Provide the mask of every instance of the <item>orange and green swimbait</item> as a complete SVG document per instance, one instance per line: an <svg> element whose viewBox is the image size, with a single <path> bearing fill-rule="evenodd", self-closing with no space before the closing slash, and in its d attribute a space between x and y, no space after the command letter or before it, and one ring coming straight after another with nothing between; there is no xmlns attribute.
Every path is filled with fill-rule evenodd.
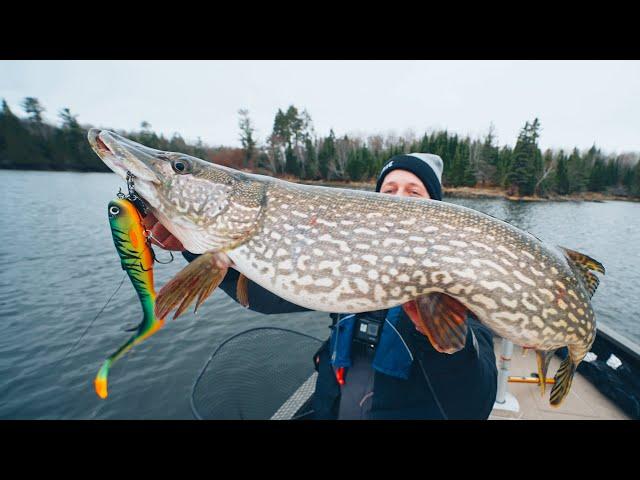
<svg viewBox="0 0 640 480"><path fill-rule="evenodd" d="M153 267L155 257L142 222L142 215L131 200L119 197L108 204L108 215L115 247L120 257L122 267L127 273L139 297L143 311L143 318L132 337L112 354L102 365L94 381L96 393L103 399L107 397L107 378L111 365L133 347L147 339L164 326L164 318L157 318L154 312L156 293L154 288Z"/></svg>

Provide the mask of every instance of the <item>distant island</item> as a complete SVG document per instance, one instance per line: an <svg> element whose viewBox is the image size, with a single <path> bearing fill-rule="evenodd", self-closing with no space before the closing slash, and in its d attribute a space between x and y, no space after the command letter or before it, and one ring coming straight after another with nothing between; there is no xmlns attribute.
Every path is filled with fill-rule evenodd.
<svg viewBox="0 0 640 480"><path fill-rule="evenodd" d="M205 145L199 138L197 142L186 142L177 132L169 139L152 131L151 125L143 121L138 131L111 130L140 143L161 150L182 152L217 164L300 182L373 187L377 174L384 163L394 155L413 152L435 153L444 161L443 183L445 194L455 196L480 197L501 197L518 200L640 200L640 154L605 155L594 145L588 150L547 150L542 152L538 146L541 126L539 120L527 121L517 137L514 147L497 145L492 125L483 138L471 138L446 131L434 131L418 136L411 132L402 135L336 136L332 129L326 137L316 135L309 113L290 105L286 111L279 109L275 116L272 132L263 142L259 142L247 110L239 110L238 127L242 148ZM52 125L43 121L44 108L35 97L26 97L22 103L26 117L18 117L3 99L0 115L0 169L105 172L109 170L92 151L87 141L87 132L91 125L81 125L67 107L58 112L60 125Z"/></svg>

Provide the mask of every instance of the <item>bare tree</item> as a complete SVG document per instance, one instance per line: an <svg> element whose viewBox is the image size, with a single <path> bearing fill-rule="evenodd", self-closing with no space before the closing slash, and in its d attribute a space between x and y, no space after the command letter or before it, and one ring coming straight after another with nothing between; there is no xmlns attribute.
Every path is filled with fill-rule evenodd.
<svg viewBox="0 0 640 480"><path fill-rule="evenodd" d="M395 131L392 130L387 132L384 139L384 148L388 150L398 145L400 139L399 138Z"/></svg>
<svg viewBox="0 0 640 480"><path fill-rule="evenodd" d="M550 150L547 150L543 158L544 163L542 172L539 179L537 181L534 188L534 192L539 195L539 189L542 183L549 174L554 171L557 163L556 159L552 154Z"/></svg>
<svg viewBox="0 0 640 480"><path fill-rule="evenodd" d="M367 139L367 144L369 148L376 154L383 150L384 143L384 139L382 135L378 134L374 135L370 135Z"/></svg>
<svg viewBox="0 0 640 480"><path fill-rule="evenodd" d="M267 140L267 142L263 149L263 152L267 161L265 167L274 174L281 173L284 169L284 165L286 160L284 157L284 143L281 137L273 133Z"/></svg>
<svg viewBox="0 0 640 480"><path fill-rule="evenodd" d="M412 145L416 142L417 136L415 132L412 128L407 128L409 129L406 129L402 136L405 145L411 146Z"/></svg>

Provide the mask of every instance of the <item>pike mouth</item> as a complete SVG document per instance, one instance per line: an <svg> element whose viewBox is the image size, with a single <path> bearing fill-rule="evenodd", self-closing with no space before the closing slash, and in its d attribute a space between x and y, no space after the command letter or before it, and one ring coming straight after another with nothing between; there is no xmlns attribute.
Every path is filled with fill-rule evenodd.
<svg viewBox="0 0 640 480"><path fill-rule="evenodd" d="M113 155L113 153L99 137L98 135L96 138L95 136L95 144L98 151L100 155Z"/></svg>
<svg viewBox="0 0 640 480"><path fill-rule="evenodd" d="M144 146L107 130L91 129L88 134L88 139L92 148L104 163L115 173L125 180L129 171L133 176L133 188L137 196L141 198L144 203L163 226L179 239L185 248L194 253L202 253L209 248L201 238L193 232L193 226L186 222L182 222L180 218L172 218L163 211L161 193L157 190L161 184L163 164L166 168L167 161L160 158L164 152Z"/></svg>
<svg viewBox="0 0 640 480"><path fill-rule="evenodd" d="M136 178L155 183L161 183L154 170L154 160L153 155L149 152L144 151L144 149L151 150L145 147L106 130L95 129L91 129L88 134L88 139L91 146L100 159L114 172L126 180L127 172L131 172Z"/></svg>

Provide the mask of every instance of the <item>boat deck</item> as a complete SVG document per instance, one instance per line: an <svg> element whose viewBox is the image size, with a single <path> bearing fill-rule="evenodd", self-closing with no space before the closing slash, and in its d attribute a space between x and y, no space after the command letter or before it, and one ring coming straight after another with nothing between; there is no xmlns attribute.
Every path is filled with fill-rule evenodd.
<svg viewBox="0 0 640 480"><path fill-rule="evenodd" d="M538 384L508 383L508 391L517 399L520 408L518 412L495 408L488 419L492 420L520 419L525 420L564 420L569 419L590 420L621 420L630 418L615 404L596 389L591 383L578 373L576 373L568 396L559 408L552 407L549 403L549 395L553 384L547 384L545 396L541 397ZM524 357L520 346L514 346L509 375L515 376L528 376L537 371L535 352L529 351ZM553 376L559 367L561 359L554 355L549 366L548 375ZM501 339L497 338L495 342L495 353L499 363L501 351Z"/></svg>

